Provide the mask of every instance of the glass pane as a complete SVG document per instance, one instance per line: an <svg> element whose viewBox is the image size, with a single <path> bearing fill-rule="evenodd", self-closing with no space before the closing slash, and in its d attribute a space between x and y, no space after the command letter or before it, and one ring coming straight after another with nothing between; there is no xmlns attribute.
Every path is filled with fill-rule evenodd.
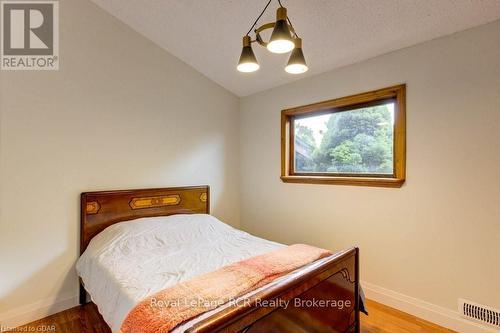
<svg viewBox="0 0 500 333"><path fill-rule="evenodd" d="M347 111L311 116L295 119L294 124L294 156L296 173L336 173L363 174L393 174L393 146L394 116L394 102L390 101L382 105L360 108Z"/></svg>

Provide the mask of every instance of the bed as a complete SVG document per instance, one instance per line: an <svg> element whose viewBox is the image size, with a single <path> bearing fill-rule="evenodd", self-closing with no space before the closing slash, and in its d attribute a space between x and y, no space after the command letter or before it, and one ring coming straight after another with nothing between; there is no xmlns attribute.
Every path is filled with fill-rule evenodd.
<svg viewBox="0 0 500 333"><path fill-rule="evenodd" d="M80 277L80 301L82 305L88 302L88 293L113 333L119 332L121 324L127 314L140 300L168 287L235 262L284 247L284 245L259 238L228 226L210 215L210 192L208 186L92 192L81 193L81 231L80 258L77 264L77 270ZM313 262L252 291L242 296L245 301L222 305L181 324L174 329L172 333L233 332L251 333L282 332L359 332L360 293L359 282L359 254L357 248L350 248ZM317 300L336 302L334 306L317 306Z"/></svg>

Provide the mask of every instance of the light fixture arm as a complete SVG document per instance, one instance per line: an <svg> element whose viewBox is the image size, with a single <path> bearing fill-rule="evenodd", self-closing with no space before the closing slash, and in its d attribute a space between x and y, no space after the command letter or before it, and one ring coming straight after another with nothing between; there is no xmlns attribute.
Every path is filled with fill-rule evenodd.
<svg viewBox="0 0 500 333"><path fill-rule="evenodd" d="M255 21L246 34L248 36L253 29L255 27L259 20L265 12L270 4L271 4L272 0L269 0L268 2L260 14Z"/></svg>
<svg viewBox="0 0 500 333"><path fill-rule="evenodd" d="M269 0L265 6L246 34L247 35L249 35L256 25L269 6L273 0ZM289 17L287 15L286 18L290 30L294 33L295 37L299 37L295 30L291 21ZM267 29L268 28L262 28L272 23L268 23L254 30L256 34L258 29L260 31ZM281 0L278 0L278 5L279 3L280 8L286 8L282 5ZM275 25L271 26L274 27L274 26Z"/></svg>
<svg viewBox="0 0 500 333"><path fill-rule="evenodd" d="M289 17L287 16L286 15L286 19L288 23L288 25L290 28L290 29L294 34L296 38L300 38L293 27L293 25ZM282 0L278 0L278 2L281 8L286 8L282 5L281 1Z"/></svg>

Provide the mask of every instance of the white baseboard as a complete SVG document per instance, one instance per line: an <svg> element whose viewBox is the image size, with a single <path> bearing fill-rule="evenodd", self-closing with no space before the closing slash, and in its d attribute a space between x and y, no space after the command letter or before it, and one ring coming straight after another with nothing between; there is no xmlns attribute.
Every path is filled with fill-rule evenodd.
<svg viewBox="0 0 500 333"><path fill-rule="evenodd" d="M39 301L10 310L6 312L0 313L0 332L3 332L31 322L51 315L78 305L78 296L73 294L69 295L68 294L57 297L44 299Z"/></svg>
<svg viewBox="0 0 500 333"><path fill-rule="evenodd" d="M463 333L499 333L498 329L467 320L460 316L458 312L418 299L366 282L362 281L361 284L365 293L367 298L410 314L420 318L458 332Z"/></svg>
<svg viewBox="0 0 500 333"><path fill-rule="evenodd" d="M500 333L497 329L464 319L456 312L446 308L439 306L372 284L368 282L362 281L361 283L367 298L394 308L439 325L456 331L462 333ZM63 295L59 297L44 299L31 304L19 307L0 314L0 332L23 325L30 322L43 318L78 305L78 296L74 295Z"/></svg>

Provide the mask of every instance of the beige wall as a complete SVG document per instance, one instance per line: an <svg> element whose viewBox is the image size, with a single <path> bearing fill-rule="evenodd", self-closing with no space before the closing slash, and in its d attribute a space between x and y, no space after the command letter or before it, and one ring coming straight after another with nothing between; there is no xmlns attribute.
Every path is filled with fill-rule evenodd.
<svg viewBox="0 0 500 333"><path fill-rule="evenodd" d="M60 71L0 72L0 324L14 324L19 321L15 317L43 308L48 311L74 304L77 291L77 281L73 266L78 255L79 210L79 194L83 191L94 190L208 184L212 185L212 208L215 215L234 225L239 225L238 179L239 175L238 150L238 99L179 60L170 55L88 1L60 0Z"/></svg>
<svg viewBox="0 0 500 333"><path fill-rule="evenodd" d="M500 20L492 24L419 45L244 98L241 103L241 222L243 228L260 236L286 243L306 242L336 250L353 245L360 246L362 279L375 285L455 311L458 296L500 308L499 260L500 243ZM407 183L400 189L392 189L327 185L285 184L280 181L280 109L287 108L399 84L407 83Z"/></svg>
<svg viewBox="0 0 500 333"><path fill-rule="evenodd" d="M266 238L287 243L305 242L337 250L354 244L361 247L363 281L454 310L458 296L500 307L498 255L500 251L500 151L500 42L500 21L486 26L393 53L242 99L238 99L87 1L67 0L61 2L60 71L51 72L0 72L0 324L12 325L72 306L76 303L77 281L73 266L78 254L79 192L91 190L205 184L212 185L212 212L225 221L248 230ZM279 181L279 117L281 109L406 82L408 86L408 182L400 189L284 184Z"/></svg>

